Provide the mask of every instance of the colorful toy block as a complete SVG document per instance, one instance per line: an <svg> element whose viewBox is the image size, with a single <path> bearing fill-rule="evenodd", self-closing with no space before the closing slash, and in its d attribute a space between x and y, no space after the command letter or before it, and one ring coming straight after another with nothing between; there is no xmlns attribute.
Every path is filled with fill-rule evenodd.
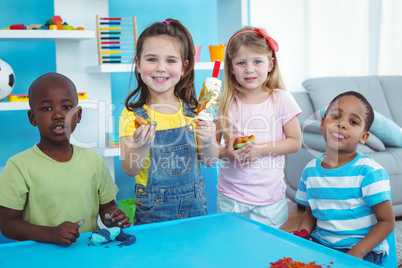
<svg viewBox="0 0 402 268"><path fill-rule="evenodd" d="M23 30L25 29L25 25L23 24L12 24L10 27L11 30Z"/></svg>
<svg viewBox="0 0 402 268"><path fill-rule="evenodd" d="M53 19L50 19L46 21L45 26L49 27L49 26L54 24L52 20Z"/></svg>
<svg viewBox="0 0 402 268"><path fill-rule="evenodd" d="M10 94L7 99L8 102L24 102L29 100L28 95L29 94Z"/></svg>
<svg viewBox="0 0 402 268"><path fill-rule="evenodd" d="M59 30L63 30L63 26L61 21L57 21L56 25L57 23L57 29Z"/></svg>
<svg viewBox="0 0 402 268"><path fill-rule="evenodd" d="M56 15L55 14L52 18L53 24L57 24L58 21L62 22L62 20L60 16Z"/></svg>

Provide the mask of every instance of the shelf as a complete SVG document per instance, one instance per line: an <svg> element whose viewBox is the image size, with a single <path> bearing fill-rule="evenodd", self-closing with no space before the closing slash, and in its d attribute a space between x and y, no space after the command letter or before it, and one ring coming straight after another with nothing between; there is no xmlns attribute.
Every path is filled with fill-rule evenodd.
<svg viewBox="0 0 402 268"><path fill-rule="evenodd" d="M88 66L87 68L87 72L90 73L106 73L125 72L131 72L134 65L130 64L101 64L103 65ZM214 66L214 62L196 62L195 65L195 70L212 70ZM221 64L220 69L222 70L224 64Z"/></svg>
<svg viewBox="0 0 402 268"><path fill-rule="evenodd" d="M54 41L58 40L69 41L77 41L95 38L95 31L89 30L0 30L0 41Z"/></svg>
<svg viewBox="0 0 402 268"><path fill-rule="evenodd" d="M91 148L91 150L95 151L95 152L104 157L109 157L120 156L120 149L119 147L115 148L101 147L103 148L97 147L95 148Z"/></svg>
<svg viewBox="0 0 402 268"><path fill-rule="evenodd" d="M9 111L26 110L30 110L28 101L23 101L25 102L0 102L0 111ZM84 109L86 105L95 104L97 103L97 100L91 99L85 99L83 100L79 100L79 105L81 105Z"/></svg>

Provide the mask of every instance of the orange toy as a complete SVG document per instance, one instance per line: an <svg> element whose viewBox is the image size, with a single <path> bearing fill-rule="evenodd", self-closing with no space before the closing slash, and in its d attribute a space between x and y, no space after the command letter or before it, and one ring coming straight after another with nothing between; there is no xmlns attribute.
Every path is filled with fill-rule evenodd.
<svg viewBox="0 0 402 268"><path fill-rule="evenodd" d="M254 135L249 135L251 136L239 137L235 138L234 141L233 145L235 150L238 149L239 149L247 145L247 144L251 144L254 143L255 137Z"/></svg>
<svg viewBox="0 0 402 268"><path fill-rule="evenodd" d="M157 123L149 118L147 119L142 119L142 118L137 116L135 119L135 127L138 128L142 125L150 124L156 126L157 124Z"/></svg>

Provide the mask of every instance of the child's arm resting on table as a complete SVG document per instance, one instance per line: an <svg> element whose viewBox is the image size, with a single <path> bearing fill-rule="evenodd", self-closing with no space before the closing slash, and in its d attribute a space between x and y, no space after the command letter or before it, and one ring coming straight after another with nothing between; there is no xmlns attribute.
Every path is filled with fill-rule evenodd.
<svg viewBox="0 0 402 268"><path fill-rule="evenodd" d="M377 219L377 223L374 226L363 239L352 247L347 253L348 254L362 259L363 257L371 251L390 235L389 234L393 231L395 223L395 218L392 206L391 201L388 200L372 206Z"/></svg>
<svg viewBox="0 0 402 268"><path fill-rule="evenodd" d="M79 229L78 222L76 223L66 221L55 227L35 225L22 220L22 210L16 210L0 206L0 228L4 236L8 237L8 238L21 241L26 240L31 240L39 242L56 244L68 246L75 242L79 236L78 228Z"/></svg>
<svg viewBox="0 0 402 268"><path fill-rule="evenodd" d="M124 212L119 209L118 208L115 201L113 200L105 204L100 204L99 208L99 212L102 222L108 227L115 227L115 226L123 228L128 227L132 224L129 223L129 218L126 216Z"/></svg>

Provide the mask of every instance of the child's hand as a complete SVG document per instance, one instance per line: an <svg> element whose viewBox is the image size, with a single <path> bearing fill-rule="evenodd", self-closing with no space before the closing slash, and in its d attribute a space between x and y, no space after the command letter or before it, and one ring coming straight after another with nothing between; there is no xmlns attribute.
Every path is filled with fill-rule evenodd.
<svg viewBox="0 0 402 268"><path fill-rule="evenodd" d="M151 144L154 140L155 136L155 126L150 124L145 124L147 125L142 125L138 128L135 131L133 135L134 140L138 145L142 146Z"/></svg>
<svg viewBox="0 0 402 268"><path fill-rule="evenodd" d="M82 220L76 223L66 221L55 227L51 227L51 239L52 243L59 245L63 245L67 246L70 245L75 242L79 236L78 228L79 230L79 224Z"/></svg>
<svg viewBox="0 0 402 268"><path fill-rule="evenodd" d="M235 139L230 139L226 144L224 150L224 155L223 160L228 160L236 163L237 166L239 166L245 161L248 159L250 152L254 145L253 144L249 144L239 149L235 150L233 146L234 140Z"/></svg>
<svg viewBox="0 0 402 268"><path fill-rule="evenodd" d="M126 216L124 212L119 209L117 209L111 214L106 213L105 216L105 220L106 224L104 224L108 227L117 226L123 228L125 228L131 226L131 225L129 222L129 218L127 217Z"/></svg>
<svg viewBox="0 0 402 268"><path fill-rule="evenodd" d="M216 126L215 123L214 123L210 121L205 121L197 119L193 121L195 122L197 126L196 131L195 129L197 139L199 139L204 145L209 144L215 139Z"/></svg>
<svg viewBox="0 0 402 268"><path fill-rule="evenodd" d="M244 155L243 162L242 162L236 166L240 166L239 167L248 165L252 163L261 157L260 150L257 149L253 146L255 145L246 145L251 147L248 153Z"/></svg>
<svg viewBox="0 0 402 268"><path fill-rule="evenodd" d="M309 237L310 233L305 229L303 229L299 231L295 230L297 231L292 231L291 234L304 238L305 238Z"/></svg>

